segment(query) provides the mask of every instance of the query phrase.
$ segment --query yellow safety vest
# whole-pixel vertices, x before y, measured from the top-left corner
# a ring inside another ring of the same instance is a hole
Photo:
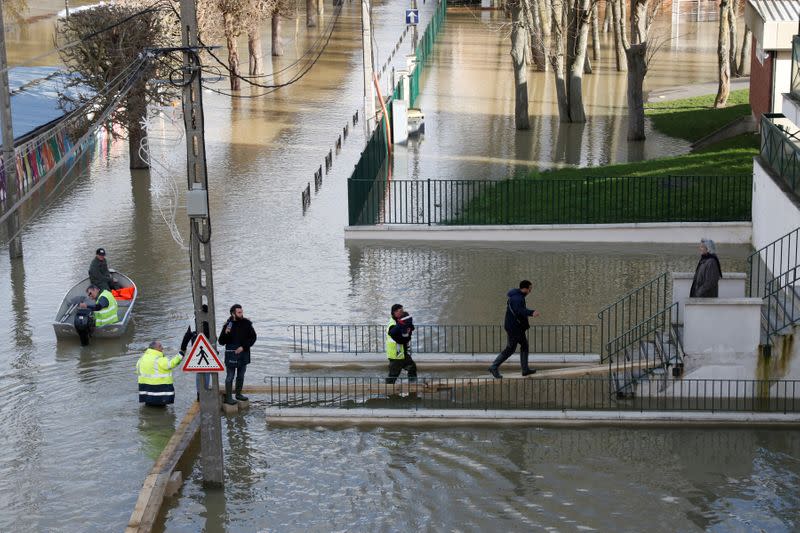
[[[101,327],[119,322],[118,313],[118,307],[116,299],[113,296],[109,290],[103,290],[98,297],[98,301],[104,296],[108,302],[108,306],[93,313],[96,327]]]
[[[405,346],[396,342],[389,334],[390,328],[396,325],[396,321],[392,317],[386,329],[387,333],[386,338],[386,354],[388,359],[400,360],[405,358],[406,354],[405,351]]]
[[[154,349],[148,348],[137,362],[138,383],[146,385],[168,385],[173,383],[172,369],[178,366],[182,359],[183,355],[177,355],[170,359],[164,356],[162,352]]]

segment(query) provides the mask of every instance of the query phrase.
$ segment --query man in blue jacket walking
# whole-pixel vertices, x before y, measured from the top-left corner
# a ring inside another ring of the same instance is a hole
[[[506,347],[498,356],[488,370],[494,378],[503,378],[499,371],[499,366],[504,362],[515,352],[517,345],[520,345],[520,358],[522,375],[526,376],[535,373],[535,369],[530,369],[528,364],[529,346],[525,332],[530,328],[528,316],[537,317],[541,314],[537,311],[526,308],[525,298],[531,292],[532,284],[529,280],[524,280],[519,283],[519,289],[512,289],[507,293],[508,299],[506,307],[504,326],[508,336],[508,343]]]

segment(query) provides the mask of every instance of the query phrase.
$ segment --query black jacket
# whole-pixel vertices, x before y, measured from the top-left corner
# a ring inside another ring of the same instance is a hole
[[[704,254],[701,257],[696,269],[692,285],[690,291],[690,297],[718,297],[718,286],[719,280],[722,276],[721,267],[718,258],[715,254]]]
[[[533,315],[534,311],[526,307],[525,295],[519,288],[509,290],[507,294],[508,298],[506,309],[504,325],[505,330],[510,333],[518,333],[526,331],[530,328],[528,317]]]
[[[92,261],[88,272],[89,274],[91,284],[96,285],[101,290],[111,290],[112,278],[107,262],[108,261],[101,261],[95,257]]]
[[[257,336],[250,320],[243,318],[234,322],[231,318],[223,324],[222,330],[218,338],[218,342],[225,346],[226,353],[225,358],[226,366],[231,359],[235,363],[244,364],[250,364],[250,347],[256,343]],[[229,351],[235,350],[240,347],[244,349],[238,356],[232,357]],[[226,332],[228,322],[232,323],[232,328],[230,333]]]
[[[406,345],[410,343],[411,339],[411,335],[415,328],[413,324],[413,320],[410,317],[404,320],[401,319],[395,322],[397,323],[388,329],[388,334],[393,340],[399,344]],[[407,312],[405,316],[408,316]]]

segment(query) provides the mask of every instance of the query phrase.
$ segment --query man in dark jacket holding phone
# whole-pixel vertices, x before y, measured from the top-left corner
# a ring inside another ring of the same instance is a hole
[[[529,368],[528,360],[529,350],[528,340],[525,333],[530,327],[528,320],[529,316],[536,317],[540,316],[540,312],[526,308],[525,298],[532,290],[532,283],[526,279],[519,283],[519,289],[511,289],[507,294],[508,298],[506,308],[504,327],[508,336],[508,343],[506,347],[498,356],[488,370],[494,378],[503,378],[499,371],[499,366],[504,362],[515,352],[517,345],[520,345],[520,358],[522,375],[526,376],[535,373],[535,370]]]
[[[250,362],[250,348],[256,342],[257,337],[251,321],[243,317],[243,309],[241,305],[235,304],[230,309],[230,317],[224,326],[218,338],[218,342],[225,346],[225,363],[226,369],[225,392],[225,404],[235,405],[238,400],[247,401],[248,397],[242,395],[242,391],[246,367]],[[235,376],[235,400],[231,394]]]

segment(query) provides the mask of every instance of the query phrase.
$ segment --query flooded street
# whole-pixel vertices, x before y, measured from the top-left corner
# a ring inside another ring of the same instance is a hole
[[[165,531],[514,530],[553,527],[563,530],[793,530],[800,515],[798,431],[704,430],[379,429],[351,430],[269,428],[257,396],[246,416],[223,419],[227,482],[223,494],[203,490],[197,467],[164,518]],[[346,3],[328,49],[302,81],[266,97],[235,99],[209,91],[204,92],[218,324],[232,303],[241,303],[259,335],[245,383],[258,385],[264,376],[289,373],[290,324],[384,323],[391,303],[402,302],[421,324],[499,324],[507,290],[525,276],[535,283],[530,303],[542,312],[541,324],[595,323],[599,308],[664,271],[693,271],[697,258],[695,247],[629,244],[345,244],[347,181],[364,143],[363,120],[353,128],[352,114],[363,106],[359,4]],[[152,340],[161,338],[170,353],[176,351],[192,311],[188,256],[168,230],[170,188],[186,189],[184,146],[172,109],[150,120],[154,171],[130,173],[127,144],[117,141],[23,233],[24,261],[9,262],[7,247],[0,248],[0,331],[7,341],[0,353],[0,391],[7,401],[0,405],[0,531],[120,531],[126,525],[144,478],[195,396],[193,378],[176,373],[176,405],[162,412],[138,405],[135,362]],[[552,88],[542,73],[530,75],[532,131],[515,135],[508,36],[498,29],[500,13],[455,10],[449,14],[424,75],[419,102],[426,116],[426,136],[395,157],[395,176],[485,178],[566,164],[599,164],[685,151],[684,143],[655,136],[634,148],[624,141],[624,76],[609,71],[608,50],[586,82],[588,125],[559,129]],[[56,342],[51,322],[66,289],[85,276],[95,248],[105,246],[111,266],[135,279],[140,292],[133,327],[122,339],[97,341],[82,349],[77,340]],[[693,45],[668,47],[648,76],[648,89],[713,80],[715,23],[703,23],[686,36]],[[382,2],[373,7],[379,66],[402,33],[403,2]],[[323,29],[305,30],[303,16],[284,22],[286,57],[265,55],[265,70],[285,68],[302,55]],[[347,123],[351,132],[304,217],[299,196]],[[41,54],[53,41],[24,33],[9,42],[11,64]],[[744,272],[749,246],[720,245],[723,270]],[[180,235],[188,237],[182,194],[175,217]],[[398,67],[411,46],[407,36],[393,62]],[[424,26],[435,6],[420,5]],[[51,19],[36,22],[40,32],[53,27]],[[678,74],[671,65],[678,57],[683,63]],[[326,4],[325,24],[334,11]],[[430,375],[420,357],[421,375]]]

